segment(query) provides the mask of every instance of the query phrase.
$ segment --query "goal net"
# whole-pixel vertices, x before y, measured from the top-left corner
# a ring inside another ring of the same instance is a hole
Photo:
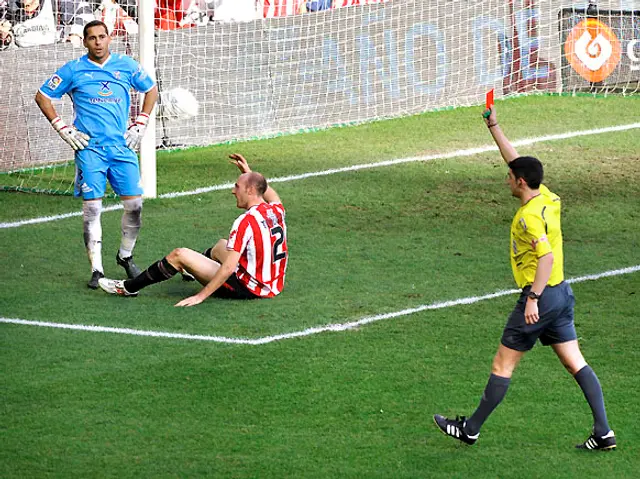
[[[70,194],[73,189],[73,152],[55,133],[34,102],[35,92],[62,64],[86,53],[78,42],[83,23],[95,18],[106,20],[112,30],[112,51],[138,56],[138,36],[155,35],[155,74],[161,93],[155,132],[157,148],[199,146],[264,137],[415,114],[436,109],[482,104],[486,91],[494,87],[496,97],[542,92],[576,92],[631,95],[640,91],[640,2],[636,0],[597,1],[597,9],[585,2],[559,2],[555,0],[353,0],[258,0],[236,18],[225,10],[233,2],[247,4],[245,0],[156,0],[155,30],[138,32],[136,0],[103,0],[98,4],[80,0],[0,0],[0,44],[4,49],[0,54],[0,187],[5,190],[44,191]],[[198,116],[189,120],[170,120],[162,115],[162,93],[179,86],[195,94],[200,106]],[[47,25],[24,19],[28,2],[40,4],[40,17],[51,9]],[[74,120],[71,101],[67,97],[54,105],[67,124]],[[62,7],[70,3],[77,5],[72,15]],[[9,12],[17,4],[23,16]],[[135,101],[131,117],[137,114]]]

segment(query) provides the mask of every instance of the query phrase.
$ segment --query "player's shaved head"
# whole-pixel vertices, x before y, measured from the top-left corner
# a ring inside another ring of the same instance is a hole
[[[83,29],[83,37],[86,38],[88,34],[89,29],[95,27],[99,26],[103,27],[105,32],[107,35],[109,34],[107,26],[105,23],[99,20],[93,20],[86,24]]]
[[[256,191],[259,196],[263,196],[266,191],[268,186],[267,182],[265,178],[262,174],[255,172],[244,173],[247,183],[247,187],[255,187]]]

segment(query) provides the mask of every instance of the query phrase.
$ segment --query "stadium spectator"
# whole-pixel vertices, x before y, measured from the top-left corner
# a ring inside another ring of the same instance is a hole
[[[259,8],[262,12],[264,18],[282,17],[300,13],[304,11],[306,0],[259,0]]]
[[[63,41],[67,41],[78,47],[82,46],[82,34],[84,26],[91,21],[95,20],[92,4],[90,2],[82,0],[58,0],[59,16],[59,27],[62,31],[60,37]]]
[[[83,223],[85,244],[92,269],[91,278],[87,285],[94,290],[98,287],[98,279],[104,276],[102,261],[102,231],[101,224],[102,200],[108,179],[115,192],[121,197],[123,207],[121,244],[116,257],[116,263],[124,268],[128,276],[133,278],[141,272],[133,261],[132,254],[141,225],[142,200],[138,159],[134,150],[138,148],[146,129],[147,122],[158,97],[158,91],[154,81],[134,59],[124,55],[109,53],[110,38],[105,23],[95,20],[84,26],[83,36],[87,54],[62,66],[53,76],[42,85],[36,95],[36,103],[62,139],[74,149],[76,166],[75,195],[83,197]],[[72,98],[75,111],[74,125],[67,126],[57,114],[51,100],[62,98],[66,93]],[[130,88],[145,93],[142,109],[134,124],[127,129],[130,111]]]
[[[608,423],[601,386],[595,373],[586,362],[579,347],[574,322],[574,297],[571,287],[564,280],[560,198],[542,184],[543,166],[536,158],[519,156],[498,125],[495,108],[490,108],[486,122],[492,136],[509,168],[508,182],[512,195],[520,200],[521,205],[511,224],[510,255],[514,278],[522,292],[505,326],[499,347],[493,361],[491,374],[477,409],[469,418],[461,417],[451,419],[435,414],[434,420],[443,433],[470,445],[477,441],[482,425],[505,396],[514,370],[525,353],[533,347],[538,339],[542,344],[551,346],[561,362],[578,383],[591,409],[594,421],[592,433],[585,442],[575,446],[580,449],[607,450],[617,447],[615,436]]]
[[[0,36],[2,49],[8,48],[12,42],[19,47],[29,47],[47,44],[56,43],[56,19],[53,8],[52,0],[4,0],[4,3],[0,3]]]
[[[214,0],[157,0],[155,14],[155,28],[162,30],[171,30],[206,25],[214,14],[211,6]]]
[[[251,21],[258,18],[257,11],[257,0],[213,0],[210,5],[213,10],[213,19],[217,21],[236,22],[240,22]]]
[[[367,5],[383,3],[388,3],[392,0],[333,0],[332,4],[332,8],[336,9],[339,8],[355,6]]]
[[[242,155],[234,154],[229,156],[241,172],[232,190],[238,208],[246,210],[233,224],[228,240],[222,239],[202,254],[187,248],[176,248],[168,255],[150,266],[136,278],[127,280],[111,280],[104,278],[99,280],[100,287],[108,293],[123,296],[136,296],[139,290],[153,284],[170,279],[179,272],[185,272],[194,276],[204,287],[200,292],[178,302],[175,306],[191,306],[199,304],[212,294],[219,297],[239,299],[253,299],[277,296],[283,290],[288,257],[285,217],[285,210],[279,197],[261,174],[252,171]]]
[[[13,42],[12,25],[9,19],[9,9],[8,0],[0,0],[0,51],[7,49]]]
[[[311,0],[306,2],[306,12],[313,12],[331,9],[332,4],[332,0]]]
[[[139,29],[136,20],[129,15],[127,11],[114,0],[103,0],[95,12],[96,19],[103,22],[107,26],[110,37],[116,36],[133,35],[138,34]]]

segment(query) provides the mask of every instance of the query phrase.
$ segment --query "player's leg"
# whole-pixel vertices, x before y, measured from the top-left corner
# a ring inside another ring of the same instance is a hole
[[[227,244],[227,239],[221,239],[212,247],[210,255],[211,259],[221,264],[225,261],[229,254],[229,251],[226,246]]]
[[[501,343],[493,360],[492,371],[478,406],[473,414],[468,418],[458,416],[454,420],[440,415],[435,415],[434,420],[440,429],[446,434],[469,444],[474,444],[479,436],[480,428],[494,410],[504,398],[508,389],[513,372],[517,366],[525,352],[512,349]]]
[[[101,288],[110,293],[125,296],[137,295],[140,290],[151,285],[170,279],[180,271],[187,270],[203,285],[208,283],[213,277],[219,268],[220,264],[203,256],[202,254],[187,248],[177,248],[160,260],[152,264],[148,268],[135,278],[122,281],[102,279],[99,282]]]
[[[209,259],[216,261],[221,264],[226,256],[226,245],[227,239],[221,239],[213,246],[209,248],[202,252],[202,255]],[[193,275],[184,269],[180,272],[184,281],[195,281],[196,279]],[[214,250],[218,250],[221,248],[224,250],[224,254],[214,253]]]
[[[567,370],[575,379],[582,390],[587,401],[592,411],[594,421],[593,434],[578,448],[593,449],[615,449],[615,436],[608,423],[601,386],[597,377],[582,355],[577,339],[574,322],[574,310],[575,298],[569,284],[564,282],[556,286],[546,288],[543,297],[547,303],[556,302],[556,308],[559,312],[552,322],[540,337],[542,344],[551,346],[561,362]]]
[[[592,434],[584,443],[576,447],[584,449],[612,449],[616,447],[615,436],[609,425],[606,412],[603,394],[600,382],[596,374],[586,362],[580,350],[577,339],[567,342],[551,345],[563,365],[574,378],[580,387],[591,409],[594,422]]]
[[[142,189],[140,183],[140,176],[137,156],[129,148],[115,146],[108,148],[109,162],[108,179],[114,190],[121,198],[123,206],[123,212],[121,224],[121,243],[116,259],[117,264],[125,269],[128,278],[134,278],[142,272],[133,261],[133,252],[141,226],[142,200]]]
[[[88,288],[95,289],[98,287],[98,280],[104,276],[101,251],[102,241],[101,215],[102,207],[102,199],[91,200],[83,201],[83,233],[85,246],[92,270],[91,278],[87,284]]]
[[[87,284],[89,288],[94,289],[98,288],[98,280],[104,276],[101,251],[102,241],[101,215],[102,207],[102,198],[105,194],[107,163],[103,151],[99,149],[86,148],[76,152],[75,160],[76,164],[75,189],[75,197],[83,197],[83,233],[85,246],[92,270],[91,278]]]
[[[533,347],[541,331],[535,326],[527,326],[524,316],[526,294],[523,292],[510,315],[503,332],[500,345],[493,360],[491,373],[479,404],[473,414],[468,418],[459,416],[454,419],[450,419],[440,415],[435,415],[434,419],[439,428],[446,434],[469,444],[474,444],[479,436],[480,429],[489,416],[504,398],[508,389],[513,372],[524,354]]]
[[[134,278],[142,272],[133,261],[133,251],[141,226],[142,200],[141,196],[123,196],[121,198],[124,209],[121,222],[121,241],[119,250],[115,261],[126,270],[128,278]]]

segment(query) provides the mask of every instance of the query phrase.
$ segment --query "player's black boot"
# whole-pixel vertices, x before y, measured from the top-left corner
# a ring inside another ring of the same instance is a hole
[[[616,441],[614,432],[611,430],[605,435],[600,437],[593,434],[592,433],[589,437],[584,443],[576,445],[576,448],[580,449],[593,450],[602,450],[606,451],[616,449]]]
[[[479,436],[479,433],[474,435],[469,435],[464,432],[464,427],[466,419],[464,416],[460,417],[459,416],[455,419],[449,419],[443,416],[437,414],[433,417],[436,424],[444,434],[445,434],[461,441],[467,444],[472,445],[476,442]]]
[[[97,289],[98,287],[98,280],[104,277],[104,275],[102,272],[98,271],[92,271],[92,275],[91,278],[87,284],[88,288],[93,289]]]
[[[132,279],[136,277],[142,273],[142,270],[134,263],[132,255],[126,258],[120,258],[119,253],[116,256],[116,261],[118,265],[124,268],[128,278]]]

